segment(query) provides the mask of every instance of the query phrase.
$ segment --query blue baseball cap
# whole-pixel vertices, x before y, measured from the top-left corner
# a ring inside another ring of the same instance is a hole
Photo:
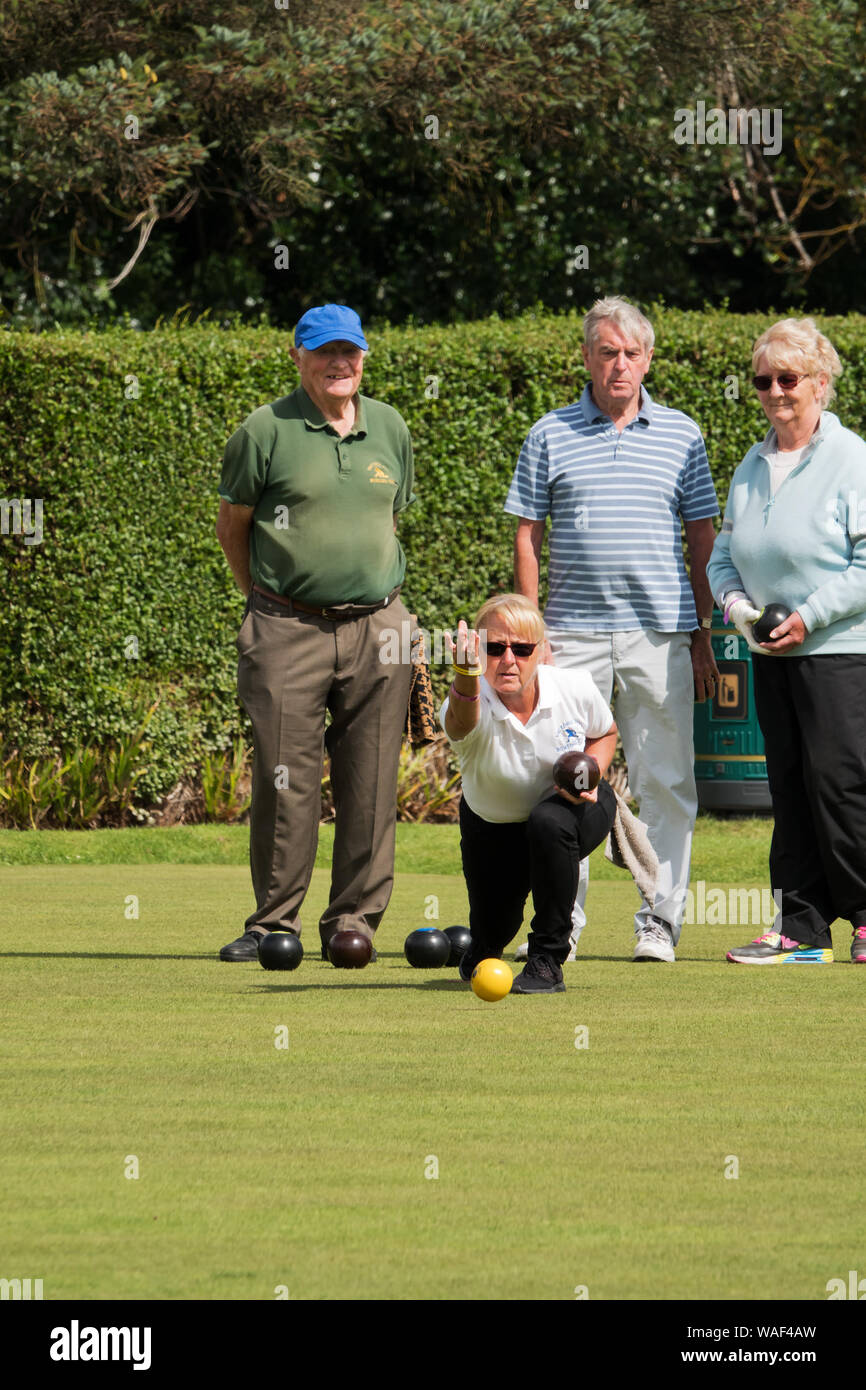
[[[348,306],[330,303],[309,309],[298,322],[294,336],[296,347],[304,347],[312,350],[330,342],[348,341],[368,351],[368,344],[364,336],[359,315]]]

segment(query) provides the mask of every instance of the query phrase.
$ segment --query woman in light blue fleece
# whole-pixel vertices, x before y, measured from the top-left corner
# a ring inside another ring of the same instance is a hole
[[[775,822],[769,860],[772,888],[781,894],[781,915],[759,939],[726,954],[733,963],[833,962],[831,926],[836,917],[849,920],[853,929],[851,961],[866,964],[866,444],[826,409],[833,395],[833,380],[842,370],[838,355],[812,319],[779,321],[756,340],[753,351],[754,382],[771,427],[763,441],[752,447],[733,475],[723,524],[706,572],[726,622],[733,621],[752,649],[756,708],[764,740]],[[764,644],[757,643],[751,628],[765,605],[777,601],[793,611]]]

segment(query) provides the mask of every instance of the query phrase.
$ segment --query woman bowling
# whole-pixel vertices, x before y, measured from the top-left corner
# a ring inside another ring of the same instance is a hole
[[[602,779],[614,756],[617,732],[610,710],[588,673],[545,665],[545,626],[537,607],[522,595],[508,594],[489,599],[481,608],[471,629],[459,622],[456,644],[448,637],[455,677],[439,718],[458,759],[463,785],[460,815],[462,863],[469,897],[472,945],[460,965],[461,977],[468,981],[478,961],[499,957],[521,927],[526,899],[531,891],[534,909],[525,968],[513,983],[512,994],[564,992],[562,964],[568,956],[572,909],[578,885],[580,861],[608,837],[616,812],[616,801],[608,781],[600,780],[594,789],[556,790],[553,765],[566,750],[584,750],[596,760]]]

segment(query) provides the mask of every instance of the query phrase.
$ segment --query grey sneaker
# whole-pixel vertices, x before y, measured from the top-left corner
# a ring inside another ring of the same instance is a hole
[[[673,937],[670,927],[659,918],[651,917],[647,925],[639,930],[633,956],[634,961],[662,961],[671,963],[675,961]]]

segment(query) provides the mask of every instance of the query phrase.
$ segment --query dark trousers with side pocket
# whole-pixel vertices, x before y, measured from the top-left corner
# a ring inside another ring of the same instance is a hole
[[[477,959],[500,956],[522,925],[526,899],[531,891],[535,910],[528,943],[529,955],[546,954],[561,964],[569,954],[572,910],[579,880],[580,862],[607,837],[616,815],[616,801],[609,783],[600,781],[597,802],[575,805],[556,794],[538,803],[525,822],[489,823],[474,813],[463,798],[460,805],[461,853],[470,906],[470,931],[473,940],[472,955]]]
[[[764,740],[769,784],[775,820],[769,856],[772,891],[781,893],[781,921],[777,918],[776,928],[793,940],[823,947],[831,945],[831,923],[839,916],[856,926],[866,925],[866,655],[850,654],[779,657],[754,655],[752,659],[756,709]]]
[[[387,906],[393,885],[397,771],[406,717],[411,665],[381,660],[390,647],[381,637],[410,618],[399,598],[372,614],[335,622],[290,609],[252,591],[238,638],[238,693],[253,725],[254,754],[250,816],[250,864],[257,909],[246,920],[245,929],[301,931],[299,913],[314,868],[321,811],[321,782],[325,747],[330,757],[335,826],[330,899],[319,923],[323,943],[339,930],[356,929],[371,938]],[[332,720],[325,731],[326,712]]]

